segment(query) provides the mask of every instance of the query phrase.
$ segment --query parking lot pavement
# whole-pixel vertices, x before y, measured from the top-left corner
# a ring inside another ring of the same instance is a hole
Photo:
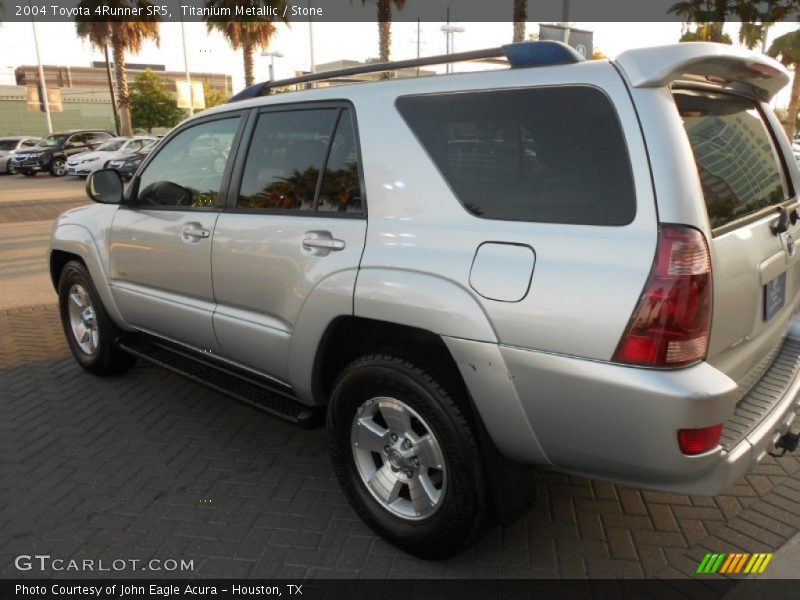
[[[84,373],[68,354],[54,303],[0,310],[0,540],[0,577],[41,577],[38,571],[17,571],[12,560],[20,554],[45,554],[64,559],[181,559],[193,561],[193,571],[175,574],[200,577],[527,577],[692,577],[707,552],[775,552],[800,530],[800,458],[769,459],[718,497],[706,498],[635,490],[554,472],[536,472],[538,502],[514,527],[493,529],[477,546],[452,559],[439,562],[420,561],[402,553],[372,534],[346,503],[331,470],[323,430],[300,430],[142,361],[122,376],[102,380]],[[702,575],[703,580],[680,583],[682,591],[705,593],[723,576]],[[125,571],[122,576],[159,576],[164,573]],[[46,571],[45,576],[64,576],[64,572]]]
[[[62,211],[89,203],[84,190],[84,180],[77,178],[55,178],[41,174],[35,177],[15,176],[0,176],[0,309],[56,302],[56,298],[49,276],[46,253],[53,219]]]

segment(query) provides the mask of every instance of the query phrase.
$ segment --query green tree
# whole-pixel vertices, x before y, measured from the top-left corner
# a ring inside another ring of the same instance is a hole
[[[730,37],[722,31],[725,22],[732,21],[741,23],[739,38],[741,42],[751,48],[761,41],[769,24],[782,20],[800,7],[800,0],[770,0],[762,3],[749,0],[683,0],[670,7],[669,12],[679,15],[688,23],[695,23],[698,27],[693,31],[685,32],[680,41],[707,41],[723,43],[731,43]]]
[[[85,17],[76,19],[76,29],[78,36],[89,40],[92,45],[100,49],[110,45],[112,49],[114,68],[117,90],[117,101],[120,123],[120,134],[125,135],[132,135],[130,95],[127,78],[126,53],[136,54],[140,51],[145,40],[151,40],[159,44],[159,31],[157,18],[144,16],[136,21],[98,21]],[[143,15],[147,15],[148,9],[152,4],[147,0],[82,0],[78,7],[87,8],[92,15],[97,7],[108,6],[114,8],[140,8]]]
[[[794,136],[800,103],[800,29],[778,37],[774,40],[767,51],[769,56],[779,59],[785,66],[790,67],[794,70],[794,74],[791,89],[787,118],[784,124],[787,135],[791,141]]]
[[[392,14],[392,5],[396,6],[401,11],[405,6],[405,0],[377,0],[377,17],[379,32],[379,60],[382,62],[389,62],[391,53],[391,36]],[[390,78],[390,73],[382,73],[382,78]],[[362,0],[362,5],[366,4],[368,0]]]
[[[728,44],[733,44],[730,36],[722,31],[723,22],[712,22],[710,23],[697,23],[694,29],[688,28],[682,35],[679,41],[682,42],[707,41]]]
[[[138,129],[144,129],[149,132],[155,127],[171,128],[178,124],[186,115],[182,109],[178,108],[176,98],[167,88],[167,82],[149,69],[137,76],[131,87],[131,110],[133,126]]]
[[[276,32],[275,18],[271,16],[255,16],[237,17],[238,21],[231,21],[228,17],[216,16],[210,16],[206,18],[208,31],[220,31],[235,50],[242,50],[243,54],[245,81],[246,87],[254,84],[254,58],[256,49],[260,47],[265,52]],[[215,12],[221,9],[229,9],[231,14],[235,14],[236,6],[248,9],[269,9],[280,15],[284,15],[285,0],[206,0],[205,7]]]
[[[205,107],[208,108],[223,104],[228,101],[229,95],[225,91],[213,88],[211,86],[208,82],[204,82],[203,87],[204,91]]]

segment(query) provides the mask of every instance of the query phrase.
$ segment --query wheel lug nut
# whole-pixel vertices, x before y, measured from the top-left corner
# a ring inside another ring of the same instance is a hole
[[[406,475],[408,478],[412,478],[413,474],[414,473],[410,470],[408,470],[407,472],[406,470]]]
[[[390,450],[389,446],[388,445],[384,447],[384,454],[386,454],[388,455]]]
[[[416,456],[412,458],[412,462],[416,468],[417,467],[419,466],[419,460]]]
[[[395,433],[391,433],[390,436],[390,438],[392,442],[396,442],[398,438],[398,437]]]
[[[403,443],[403,447],[406,449],[410,449],[412,447],[412,443],[409,439],[405,439]]]

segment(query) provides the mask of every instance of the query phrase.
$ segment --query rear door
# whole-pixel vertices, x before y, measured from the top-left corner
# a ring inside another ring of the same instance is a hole
[[[220,216],[215,230],[212,260],[213,280],[217,308],[212,322],[223,356],[285,381],[288,377],[288,351],[302,307],[312,293],[332,276],[348,290],[333,290],[351,299],[365,238],[367,223],[354,114],[350,106],[326,103],[262,109],[257,116],[249,144],[237,159],[228,210]]]
[[[673,89],[673,95],[694,156],[712,235],[710,240],[714,281],[714,313],[708,360],[738,382],[753,380],[769,365],[769,359],[778,350],[797,301],[800,279],[794,241],[800,236],[800,224],[794,209],[795,193],[787,173],[788,164],[778,148],[774,119],[769,119],[768,107],[748,97],[699,89]]]

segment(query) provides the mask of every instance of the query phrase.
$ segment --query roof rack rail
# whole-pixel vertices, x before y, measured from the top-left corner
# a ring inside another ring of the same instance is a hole
[[[393,71],[424,66],[489,59],[505,58],[512,68],[519,68],[570,64],[583,61],[585,58],[565,43],[554,41],[532,41],[509,44],[494,48],[381,63],[374,63],[294,77],[281,80],[268,81],[255,84],[246,88],[229,99],[229,103],[262,96],[269,95],[272,89],[285,86],[320,81],[369,73]]]

